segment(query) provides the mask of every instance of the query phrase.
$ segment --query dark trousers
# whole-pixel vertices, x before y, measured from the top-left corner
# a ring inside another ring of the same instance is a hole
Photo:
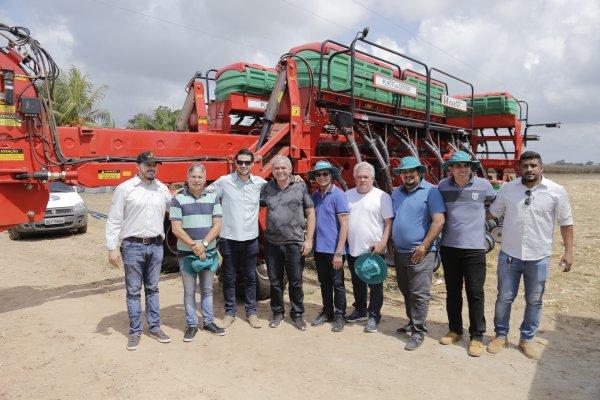
[[[462,306],[463,302],[462,291],[464,281],[468,304],[470,325],[469,330],[471,339],[482,340],[486,329],[486,323],[484,313],[484,286],[486,274],[486,264],[485,249],[464,249],[442,246],[441,254],[447,293],[446,298],[446,308],[448,316],[450,330],[458,334],[463,334]]]
[[[343,268],[337,269],[333,269],[333,261],[334,255],[328,253],[314,252],[314,258],[322,295],[323,312],[330,318],[336,315],[344,316],[346,307],[346,299]]]
[[[303,301],[304,297],[302,283],[303,265],[301,251],[301,243],[275,244],[265,240],[265,257],[270,283],[270,303],[273,314],[284,314],[283,289],[284,276],[288,275],[289,295],[291,307],[290,316],[295,318],[303,315],[304,311]]]
[[[258,238],[245,241],[238,241],[221,238],[219,242],[219,249],[223,259],[221,274],[223,281],[224,307],[226,315],[235,315],[236,311],[236,285],[237,271],[240,271],[240,275],[243,280],[243,285],[245,301],[245,310],[247,315],[257,314],[256,285],[256,273],[257,259],[259,251]]]
[[[401,253],[397,251],[394,256],[397,280],[399,288],[404,298],[406,313],[409,320],[413,327],[413,334],[423,337],[427,332],[426,320],[428,312],[432,279],[436,258],[436,254],[432,252],[427,253],[423,258],[420,263],[414,264],[411,260],[413,253]]]
[[[362,281],[355,272],[354,266],[357,258],[350,255],[348,255],[348,265],[351,273],[351,277],[354,295],[354,300],[353,307],[359,312],[364,313],[368,313],[369,317],[375,318],[376,320],[378,324],[381,318],[380,312],[383,304],[383,283],[377,284],[368,284]],[[370,289],[370,297],[368,307],[367,306],[367,299],[368,289]]]

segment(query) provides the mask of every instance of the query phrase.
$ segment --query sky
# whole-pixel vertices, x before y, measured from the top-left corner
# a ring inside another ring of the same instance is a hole
[[[368,39],[473,83],[477,92],[506,91],[529,103],[529,123],[561,122],[561,129],[530,128],[529,133],[540,134],[541,141],[528,144],[527,149],[540,152],[546,162],[564,159],[568,162],[600,161],[600,0],[465,1],[421,0],[417,2],[396,0],[305,0],[301,2],[289,0],[223,0],[217,1],[187,0],[0,0],[0,22],[27,27],[62,69],[77,66],[97,85],[108,85],[102,107],[109,111],[119,127],[123,127],[135,113],[152,111],[159,104],[181,109],[185,98],[185,86],[196,71],[205,71],[239,61],[274,66],[281,55],[299,44],[330,39],[349,44],[357,32],[369,26]],[[451,94],[465,93],[464,88],[451,86]],[[402,60],[401,66],[415,66]],[[387,54],[374,52],[389,59]]]

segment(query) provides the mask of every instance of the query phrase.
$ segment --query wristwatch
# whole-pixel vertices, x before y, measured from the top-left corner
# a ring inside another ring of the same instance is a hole
[[[333,255],[337,257],[341,257],[344,255],[340,252],[337,252]]]
[[[202,243],[205,248],[207,248],[209,244],[210,243],[205,240],[203,240]]]

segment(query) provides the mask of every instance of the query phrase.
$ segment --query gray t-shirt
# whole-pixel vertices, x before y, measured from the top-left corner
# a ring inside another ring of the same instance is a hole
[[[306,209],[315,207],[304,182],[289,182],[287,187],[281,191],[275,179],[264,186],[261,192],[260,203],[261,207],[267,207],[267,225],[264,235],[266,240],[273,244],[300,243],[304,241],[305,237],[304,230],[306,226],[304,211]]]
[[[485,204],[492,202],[497,193],[489,181],[480,177],[472,176],[466,186],[462,189],[456,185],[452,176],[439,182],[438,188],[442,195],[446,209],[446,221],[443,228],[441,246],[453,247],[464,249],[485,249]]]

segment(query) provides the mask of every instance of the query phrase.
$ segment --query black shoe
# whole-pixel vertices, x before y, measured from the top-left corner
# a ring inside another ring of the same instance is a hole
[[[341,315],[336,315],[333,322],[332,327],[332,332],[340,332],[344,329],[345,321],[344,317]]]
[[[183,339],[184,342],[191,342],[194,338],[198,330],[197,326],[188,326],[188,327],[185,332]]]
[[[169,343],[171,342],[171,338],[167,335],[160,329],[154,332],[150,332],[150,336],[155,339],[161,343]]]
[[[325,322],[329,322],[333,321],[334,318],[324,312],[322,312],[311,322],[311,326],[320,326],[324,324]]]
[[[367,313],[365,312],[359,312],[358,310],[354,310],[350,315],[345,318],[346,322],[350,323],[359,322],[363,322],[367,320]]]
[[[130,334],[128,338],[128,342],[126,348],[131,351],[135,350],[138,348],[141,336],[142,335],[136,334]]]
[[[269,327],[273,328],[277,328],[280,325],[284,318],[284,315],[282,314],[274,314],[270,322],[269,323]]]
[[[203,327],[203,330],[209,332],[214,335],[220,336],[224,336],[226,334],[225,330],[219,327],[213,322],[209,324],[205,324]]]
[[[298,316],[294,318],[292,318],[292,322],[295,327],[299,330],[302,331],[306,330],[306,323],[302,317],[303,316]]]
[[[410,339],[406,344],[404,348],[405,350],[412,351],[420,347],[423,341],[423,337],[413,334]]]
[[[412,333],[414,328],[412,323],[410,320],[408,323],[401,327],[396,330],[397,335],[398,334],[409,333],[409,334]]]

